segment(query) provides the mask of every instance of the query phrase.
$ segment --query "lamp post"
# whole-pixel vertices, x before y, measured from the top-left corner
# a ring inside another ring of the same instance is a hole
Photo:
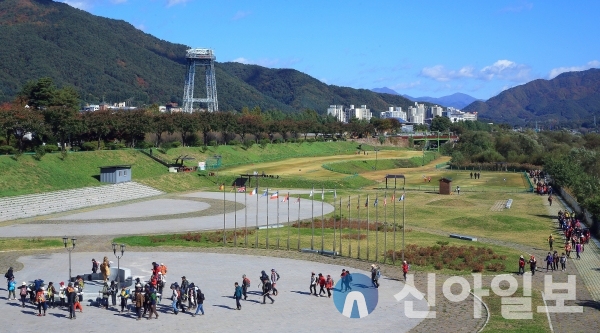
[[[378,153],[378,151],[381,149],[377,148],[373,149],[375,150],[376,156],[375,170],[377,170]]]
[[[68,237],[63,237],[63,243],[66,250],[68,251],[69,255],[69,280],[67,281],[71,282],[72,273],[71,266],[71,253],[74,249],[76,245],[76,238],[71,238],[72,244],[72,246],[71,247],[67,247],[68,243]]]
[[[123,257],[125,248],[125,244],[120,244],[120,248],[121,256],[117,255],[117,245],[116,243],[112,243],[113,252],[115,256],[116,256],[118,260],[117,279],[117,291],[121,290],[120,289],[120,282],[121,278],[120,273],[120,259]]]

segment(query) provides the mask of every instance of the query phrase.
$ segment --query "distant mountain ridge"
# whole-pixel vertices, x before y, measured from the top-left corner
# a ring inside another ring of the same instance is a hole
[[[188,46],[170,43],[143,32],[124,21],[99,17],[60,2],[48,0],[1,0],[0,5],[0,88],[0,102],[11,101],[26,82],[44,77],[51,77],[58,86],[71,85],[80,91],[82,100],[89,103],[116,102],[132,99],[138,104],[165,103],[171,101],[181,103],[186,66],[185,54]],[[241,111],[243,107],[294,112],[311,109],[324,114],[330,104],[355,105],[366,105],[375,112],[387,110],[389,106],[407,107],[413,103],[401,96],[376,93],[368,90],[328,85],[308,75],[293,69],[274,69],[231,62],[216,62],[215,67],[220,111]],[[205,96],[204,84],[201,75],[197,75],[195,97]],[[214,50],[218,60],[219,50]]]
[[[439,97],[439,98],[425,96],[421,97],[414,97],[404,94],[400,94],[392,89],[385,87],[380,88],[375,88],[371,90],[375,92],[397,95],[402,96],[414,102],[426,102],[443,106],[448,107],[452,107],[456,108],[461,109],[474,102],[480,100],[473,97],[463,93],[455,93],[451,95]]]
[[[475,102],[466,107],[463,111],[478,112],[478,118],[486,121],[509,123],[515,125],[522,125],[536,121],[541,121],[553,123],[562,123],[581,124],[592,119],[594,115],[600,113],[600,69],[590,69],[584,71],[563,73],[550,80],[539,79],[504,91],[484,102],[480,101]]]

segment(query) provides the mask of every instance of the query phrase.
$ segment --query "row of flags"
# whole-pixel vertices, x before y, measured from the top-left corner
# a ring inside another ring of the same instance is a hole
[[[275,200],[279,198],[279,194],[277,190],[276,192],[272,193],[270,197],[271,200]],[[247,187],[243,186],[238,188],[238,192],[242,193],[246,192],[246,188]],[[258,190],[257,188],[254,188],[251,193],[248,194],[252,196],[257,194]],[[280,202],[286,202],[290,199],[288,193]],[[261,197],[265,197],[269,195],[268,190],[269,189],[265,189]],[[384,207],[387,204],[387,193],[383,200]],[[373,206],[377,206],[379,202],[378,197],[374,201]],[[314,187],[310,192],[309,197],[314,197]],[[396,199],[395,194],[392,194],[391,199],[392,203]],[[397,200],[400,202],[404,200],[404,194]],[[368,197],[365,202],[365,207],[368,207],[369,203]],[[321,200],[324,200],[324,190],[322,190],[321,196]],[[334,190],[334,199],[337,198],[337,190]],[[296,203],[300,202],[300,197],[297,197]],[[350,203],[347,204],[350,206]]]

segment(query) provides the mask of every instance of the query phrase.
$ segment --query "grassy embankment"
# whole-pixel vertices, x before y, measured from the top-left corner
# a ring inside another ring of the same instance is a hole
[[[99,166],[127,164],[132,165],[133,180],[152,186],[167,192],[177,192],[209,188],[221,182],[233,180],[233,172],[227,178],[209,177],[195,173],[169,174],[165,167],[136,150],[120,150],[110,151],[101,151],[69,153],[64,161],[59,154],[47,154],[39,162],[30,155],[23,155],[17,160],[9,156],[0,156],[0,197],[101,185],[98,180]],[[268,145],[264,147],[255,145],[248,149],[238,146],[223,146],[203,148],[182,148],[170,149],[164,154],[154,150],[162,159],[173,162],[177,157],[187,155],[195,159],[186,162],[191,165],[215,155],[221,155],[223,167],[246,164],[250,169],[253,163],[259,163],[267,161],[278,161],[301,156],[312,158],[320,156],[344,155],[351,156],[356,151],[357,145],[351,142],[332,142],[330,143],[292,143]],[[372,181],[358,178],[341,181],[346,187],[359,187],[372,183]],[[297,179],[302,177],[287,177],[287,186],[310,187]]]

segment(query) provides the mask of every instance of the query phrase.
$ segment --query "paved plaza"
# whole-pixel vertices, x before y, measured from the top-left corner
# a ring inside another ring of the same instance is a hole
[[[299,203],[292,197],[289,202],[281,202],[283,195],[275,201],[268,196],[215,192],[199,192],[178,196],[171,196],[167,199],[160,199],[131,203],[116,207],[104,208],[47,219],[41,219],[28,223],[21,223],[0,227],[0,234],[4,237],[61,237],[65,235],[124,235],[169,233],[223,229],[223,209],[225,209],[225,228],[252,227],[285,223],[296,220],[310,218],[314,215],[317,219],[322,212],[327,214],[333,211],[334,207],[327,203],[302,199]],[[210,213],[202,213],[210,208]]]
[[[339,313],[333,303],[333,298],[309,296],[310,272],[331,274],[337,282],[343,266],[288,259],[228,254],[200,253],[127,252],[121,261],[121,266],[130,268],[134,277],[139,276],[145,280],[150,276],[151,261],[162,262],[168,266],[167,284],[180,280],[183,275],[200,287],[206,298],[204,305],[206,315],[193,317],[188,313],[173,314],[166,299],[159,305],[159,319],[136,321],[133,315],[119,314],[115,308],[105,310],[89,305],[84,305],[83,313],[77,313],[77,319],[72,321],[67,320],[68,312],[62,309],[49,309],[45,318],[33,315],[38,312],[30,305],[22,309],[17,301],[6,302],[6,293],[3,289],[0,305],[0,324],[5,332],[62,331],[68,326],[68,331],[103,332],[116,329],[120,332],[138,332],[151,330],[221,332],[235,331],[254,332],[304,332],[317,330],[324,332],[407,332],[422,320],[404,317],[403,302],[397,302],[393,296],[403,288],[403,283],[382,277],[377,308],[369,316],[359,319],[350,319]],[[56,283],[68,280],[68,256],[65,252],[44,255],[26,256],[19,259],[24,265],[24,269],[15,273],[18,282],[29,281],[39,278]],[[274,297],[275,303],[262,304],[257,283],[261,270],[269,271],[274,267],[282,277],[277,285],[280,294]],[[113,253],[72,253],[73,274],[90,273],[91,258],[101,259],[105,255],[112,259]],[[252,283],[247,301],[242,301],[242,311],[235,311],[234,282],[241,282],[242,274],[247,274]],[[428,310],[426,300],[419,301],[409,296],[415,303],[415,310]],[[368,275],[367,271],[352,271]]]

